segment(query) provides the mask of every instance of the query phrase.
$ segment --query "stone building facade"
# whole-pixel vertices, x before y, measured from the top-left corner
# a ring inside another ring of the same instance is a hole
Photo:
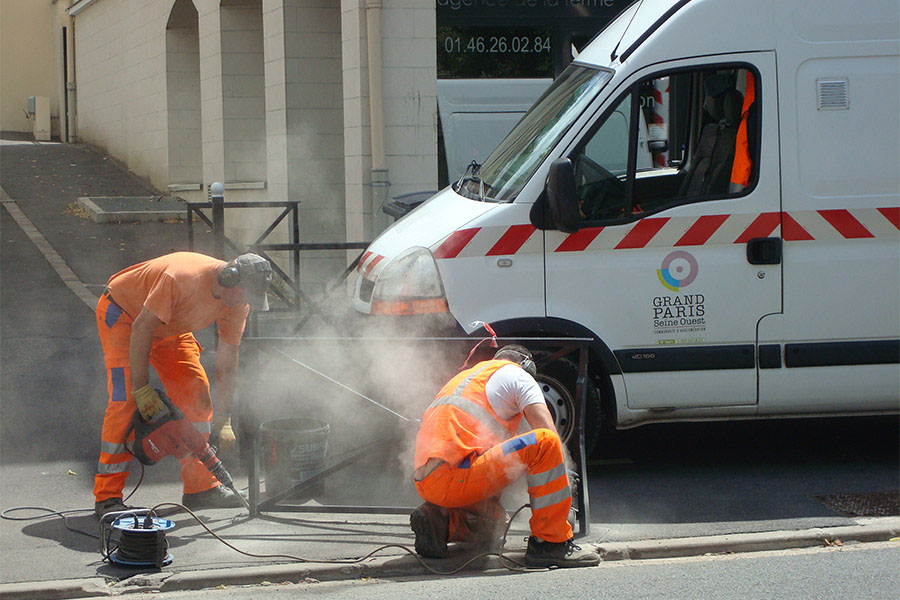
[[[388,223],[379,206],[392,196],[437,187],[435,3],[424,0],[70,0],[67,10],[73,32],[75,71],[77,75],[77,139],[98,146],[161,189],[189,200],[205,199],[209,183],[224,181],[228,201],[301,201],[301,240],[311,242],[368,241]],[[271,220],[272,210],[251,210],[227,215],[226,231],[241,242],[251,241]]]

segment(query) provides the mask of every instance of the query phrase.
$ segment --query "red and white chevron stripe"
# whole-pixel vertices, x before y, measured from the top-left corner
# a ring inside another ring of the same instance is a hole
[[[376,266],[383,262],[385,257],[381,255],[368,251],[366,251],[360,259],[356,269],[364,278],[371,278],[370,276],[373,272]]]
[[[632,249],[651,247],[677,247],[747,243],[752,238],[782,236],[786,242],[897,238],[900,231],[900,206],[874,209],[834,209],[814,211],[776,212],[755,214],[709,215],[698,217],[648,217],[627,226],[585,228],[567,236],[552,252],[563,252]],[[488,227],[457,230],[437,244],[433,254],[438,259],[524,254],[542,251],[541,237],[530,223],[505,227]]]

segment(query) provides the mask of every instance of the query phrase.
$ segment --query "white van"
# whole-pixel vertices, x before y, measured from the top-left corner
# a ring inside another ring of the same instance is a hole
[[[437,99],[443,152],[439,151],[445,161],[444,167],[450,180],[456,180],[473,160],[480,163],[509,132],[553,81],[549,79],[532,79],[439,79],[437,83]]]
[[[896,0],[826,1],[727,0],[641,1],[630,6],[598,36],[557,79],[476,172],[443,190],[373,241],[360,264],[353,305],[362,313],[401,316],[442,313],[451,317],[465,333],[483,335],[474,322],[484,320],[505,336],[591,337],[588,447],[598,432],[600,410],[619,429],[650,422],[783,416],[893,413],[900,403],[900,68],[900,8]],[[571,414],[574,367],[556,363],[542,373],[548,398],[563,416]]]

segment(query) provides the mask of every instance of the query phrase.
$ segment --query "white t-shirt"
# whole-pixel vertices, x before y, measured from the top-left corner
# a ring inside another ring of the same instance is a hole
[[[490,405],[501,419],[507,420],[524,411],[526,406],[545,402],[541,389],[533,377],[518,365],[508,364],[497,370],[488,380],[485,387],[485,392]]]

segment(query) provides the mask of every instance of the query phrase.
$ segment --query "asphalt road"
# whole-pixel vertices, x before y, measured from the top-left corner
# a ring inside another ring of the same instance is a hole
[[[3,463],[49,460],[63,456],[88,458],[85,438],[98,436],[104,406],[96,400],[103,397],[106,387],[99,342],[92,311],[63,285],[49,264],[5,209],[0,209],[0,265],[2,318],[0,322],[0,396],[0,450]],[[95,445],[90,448],[91,455],[97,451]]]
[[[64,458],[96,462],[106,385],[93,308],[80,301],[64,284],[43,255],[6,210],[0,208],[0,338],[0,396],[0,461],[4,464],[42,461]],[[171,251],[188,249],[187,227],[183,222],[95,223],[75,208],[78,197],[97,195],[154,197],[158,192],[102,155],[80,145],[50,144],[0,145],[0,183],[13,202],[89,291],[99,297],[109,276],[127,266]],[[201,252],[211,247],[209,234],[198,227],[197,246]]]
[[[194,600],[260,599],[271,600],[279,598],[310,597],[336,600],[416,598],[469,599],[495,599],[543,600],[547,598],[604,598],[654,600],[695,600],[699,598],[754,600],[800,600],[850,598],[857,600],[895,598],[900,585],[900,543],[889,542],[833,548],[757,553],[685,559],[666,559],[635,562],[603,563],[598,567],[520,574],[469,575],[462,577],[396,580],[354,580],[337,582],[305,583],[271,581],[271,585],[155,594],[154,599],[183,598]]]

